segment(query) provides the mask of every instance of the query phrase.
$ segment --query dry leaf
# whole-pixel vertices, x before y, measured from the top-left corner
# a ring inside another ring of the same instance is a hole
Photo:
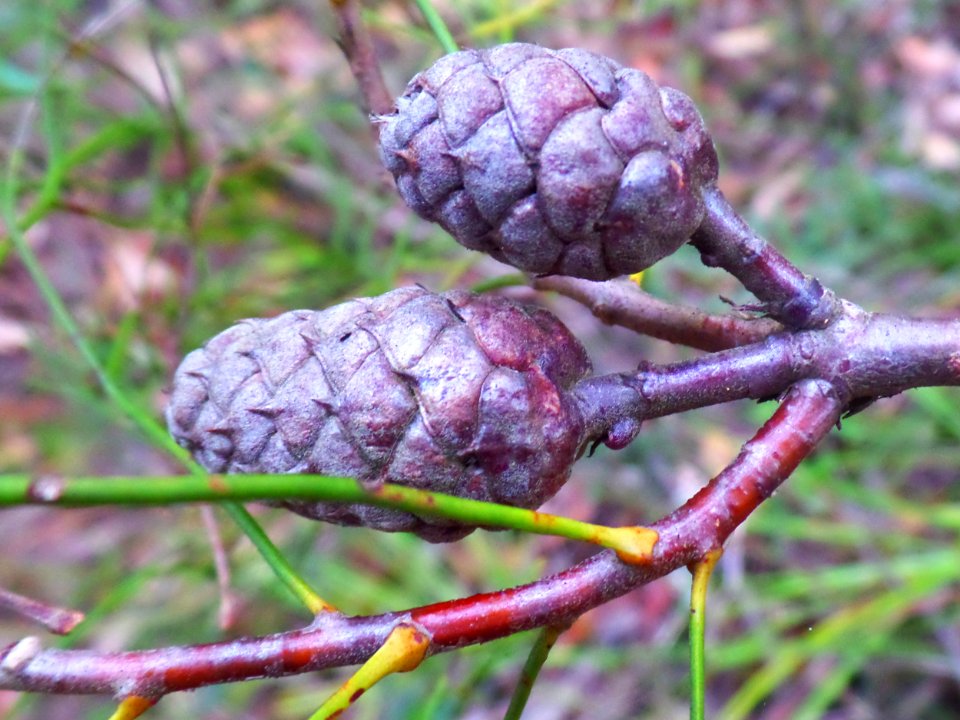
[[[733,60],[756,57],[767,53],[774,47],[774,37],[770,28],[764,23],[734,28],[716,33],[708,42],[706,48],[709,53],[718,59]]]
[[[921,148],[922,159],[931,167],[939,170],[955,170],[960,169],[960,141],[941,132],[929,132],[924,139]]]
[[[0,317],[0,355],[5,355],[12,354],[25,349],[29,342],[29,334],[25,325],[13,319]]]

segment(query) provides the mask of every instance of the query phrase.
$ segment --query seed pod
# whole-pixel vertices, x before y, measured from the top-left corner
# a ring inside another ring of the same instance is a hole
[[[267,320],[245,320],[228,329],[185,358],[176,373],[166,419],[172,435],[210,472],[253,473],[312,473],[351,476],[372,484],[385,481],[472,498],[531,508],[540,505],[563,485],[584,443],[584,422],[569,389],[591,369],[583,347],[551,313],[501,298],[458,291],[436,294],[417,287],[395,290],[377,298],[355,300],[320,311],[298,310]],[[412,531],[431,541],[454,540],[472,530],[440,519],[369,506],[292,500],[280,504],[309,517],[345,525],[362,525],[388,531]]]
[[[644,73],[582,49],[549,50],[532,44],[512,43],[485,50],[467,50],[448,55],[412,79],[393,114],[381,118],[380,153],[407,204],[425,219],[437,221],[462,244],[532,273],[568,275],[597,280],[640,271],[684,245],[705,215],[700,189],[716,180],[718,158],[693,101],[675,89],[659,87]]]

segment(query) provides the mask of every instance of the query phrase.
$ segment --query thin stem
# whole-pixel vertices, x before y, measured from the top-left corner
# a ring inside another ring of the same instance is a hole
[[[706,206],[706,217],[690,241],[700,251],[702,259],[706,265],[725,269],[739,279],[763,304],[762,308],[772,317],[790,328],[799,329],[821,327],[829,323],[838,310],[838,300],[832,292],[824,289],[815,278],[805,275],[775,248],[752,230],[714,185],[705,190],[703,195]]]
[[[419,628],[402,622],[392,630],[382,646],[311,716],[309,720],[329,720],[338,716],[371,687],[389,674],[411,671],[421,664],[429,648],[429,636]]]
[[[665,302],[640,289],[635,282],[623,279],[597,282],[562,276],[551,276],[535,279],[531,284],[538,290],[554,291],[580,302],[604,323],[616,325],[669,342],[708,351],[716,351],[744,345],[759,341],[776,332],[783,330],[783,326],[773,320],[761,318],[749,319],[728,315],[712,315],[693,308],[680,306]]]
[[[429,0],[414,0],[417,6],[423,15],[428,25],[443,49],[445,53],[452,53],[456,52],[460,49],[457,43],[446,24],[440,15]]]
[[[218,623],[221,630],[227,630],[233,627],[236,619],[237,604],[235,595],[231,586],[231,574],[229,561],[215,513],[213,507],[209,505],[203,505],[200,509],[201,515],[213,555],[215,571],[220,598],[220,605]]]
[[[389,484],[369,490],[351,478],[314,475],[240,475],[125,477],[78,477],[70,478],[47,476],[34,479],[22,474],[0,475],[0,507],[27,504],[41,504],[65,507],[124,504],[129,505],[162,505],[186,502],[223,502],[227,510],[269,562],[279,559],[279,552],[238,500],[305,500],[368,504],[457,521],[469,526],[497,527],[582,541],[613,549],[625,562],[642,563],[649,559],[658,534],[647,528],[633,526],[609,527],[526,509]],[[279,565],[274,572],[315,612],[332,608],[315,598],[315,593]]]
[[[690,720],[705,720],[705,687],[706,683],[705,654],[706,603],[709,580],[722,554],[722,550],[716,549],[705,554],[703,558],[691,567],[693,578],[691,590],[689,638],[690,648],[690,683],[691,687],[690,708]]]
[[[370,492],[367,502],[421,514],[434,515],[470,524],[508,528],[537,534],[554,535],[595,544],[615,550],[624,562],[643,563],[648,559],[658,538],[655,532],[643,527],[629,527],[613,528],[531,510],[480,501],[390,484],[386,484]]]
[[[388,114],[393,109],[393,96],[387,89],[368,29],[361,20],[357,0],[329,0],[336,18],[338,29],[338,41],[360,89],[365,111],[374,115]]]
[[[0,608],[5,608],[38,624],[55,634],[66,635],[84,619],[84,614],[79,611],[55,606],[0,588]]]
[[[489,42],[488,38],[506,33],[512,34],[515,29],[536,21],[554,7],[560,4],[563,0],[531,0],[527,2],[514,4],[513,9],[503,12],[499,12],[488,20],[476,23],[469,28],[469,32],[472,38]]]
[[[520,678],[516,686],[507,710],[504,716],[504,720],[519,720],[531,694],[533,687],[550,652],[559,637],[569,626],[547,626],[540,631],[523,667]]]
[[[251,542],[278,579],[302,602],[308,611],[315,615],[327,611],[335,611],[334,607],[325,601],[320,596],[295,569],[269,538],[259,524],[241,504],[228,502],[224,504],[225,509]]]
[[[277,577],[310,612],[315,615],[325,612],[338,612],[335,607],[321,598],[303,578],[300,574],[295,571],[280,551],[246,509],[239,502],[224,502],[224,508],[241,529],[274,572]]]
[[[474,293],[481,294],[505,288],[509,288],[521,286],[525,286],[529,280],[524,273],[508,273],[489,277],[474,284],[470,287],[470,291]]]
[[[320,615],[309,628],[268,636],[235,639],[221,643],[113,653],[84,650],[42,649],[37,642],[21,641],[0,654],[0,688],[53,693],[112,693],[121,691],[153,697],[206,685],[267,676],[279,676],[366,662],[382,645],[400,618],[424,630],[431,639],[431,653],[448,651],[538,627],[568,623],[588,610],[701,558],[722,545],[731,532],[781,484],[835,424],[845,403],[824,381],[806,381],[795,386],[771,418],[744,447],[737,459],[681,508],[654,525],[661,535],[650,564],[626,565],[610,552],[602,552],[563,572],[522,586],[378,616],[346,618],[333,614]]]

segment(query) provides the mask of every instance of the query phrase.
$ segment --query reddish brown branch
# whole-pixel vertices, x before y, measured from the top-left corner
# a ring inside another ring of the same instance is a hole
[[[554,291],[578,301],[605,323],[624,327],[649,336],[707,351],[716,351],[753,343],[784,329],[781,324],[766,318],[748,319],[727,315],[712,315],[693,308],[675,305],[661,300],[640,289],[635,282],[625,279],[597,282],[563,276],[549,276],[533,280],[533,286],[539,290]]]
[[[212,549],[215,570],[220,597],[220,605],[218,617],[220,630],[227,630],[233,627],[237,617],[238,607],[238,599],[231,586],[231,579],[230,564],[212,505],[203,505],[201,509],[201,515],[206,533]]]
[[[624,565],[612,552],[602,552],[566,571],[520,587],[417,608],[407,612],[352,618],[325,613],[309,628],[268,636],[212,644],[120,653],[73,650],[41,650],[33,638],[22,641],[0,652],[0,688],[49,693],[96,693],[154,698],[173,692],[213,684],[269,676],[274,677],[363,662],[376,650],[398,622],[416,622],[430,637],[432,654],[487,641],[535,627],[567,622],[594,607],[700,558],[705,552],[721,546],[729,535],[793,470],[835,423],[845,402],[827,382],[811,379],[796,386],[769,420],[729,467],[682,507],[655,525],[661,536],[651,563],[641,566]]]
[[[330,4],[336,17],[339,35],[338,42],[347,60],[360,89],[365,109],[369,114],[380,115],[389,113],[393,108],[393,96],[387,89],[374,49],[372,39],[365,25],[361,22],[359,6],[357,0],[331,0]]]
[[[5,608],[13,612],[41,625],[51,632],[63,635],[67,634],[84,619],[84,614],[79,611],[50,605],[0,588],[0,608]]]

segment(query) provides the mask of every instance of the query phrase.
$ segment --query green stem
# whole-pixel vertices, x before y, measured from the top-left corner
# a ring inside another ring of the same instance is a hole
[[[423,15],[428,25],[436,37],[445,52],[450,53],[456,52],[460,49],[457,43],[446,24],[429,0],[415,0],[417,6]]]
[[[654,530],[633,526],[613,528],[540,512],[390,484],[369,491],[353,479],[318,475],[294,475],[276,474],[128,477],[79,477],[67,478],[48,476],[34,479],[22,474],[0,476],[0,507],[24,504],[44,504],[65,507],[100,505],[162,505],[180,503],[296,499],[318,501],[368,504],[454,520],[469,525],[498,527],[583,541],[615,550],[625,562],[643,563],[648,560],[658,537]]]
[[[568,627],[549,626],[542,629],[532,647],[522,670],[520,678],[514,692],[507,710],[504,716],[504,720],[519,720],[528,700],[539,673],[557,639]]]
[[[289,564],[279,550],[248,511],[239,502],[224,502],[223,507],[252,543],[274,572],[277,577],[302,603],[314,616],[324,612],[338,612],[335,607],[321,598]]]
[[[709,580],[716,565],[722,555],[721,548],[709,552],[691,568],[693,579],[691,591],[689,636],[690,650],[690,680],[691,684],[690,713],[691,720],[705,720],[705,654],[706,600]]]
[[[587,523],[564,517],[500,504],[480,501],[390,484],[385,484],[369,493],[360,490],[367,498],[358,501],[406,510],[414,513],[439,516],[469,524],[497,526],[531,533],[560,536],[615,549],[625,562],[644,563],[649,557],[658,538],[656,531],[640,527],[615,528]]]
[[[470,289],[473,293],[481,294],[504,288],[512,287],[525,286],[529,284],[528,276],[521,273],[510,273],[492,277],[472,285]]]

